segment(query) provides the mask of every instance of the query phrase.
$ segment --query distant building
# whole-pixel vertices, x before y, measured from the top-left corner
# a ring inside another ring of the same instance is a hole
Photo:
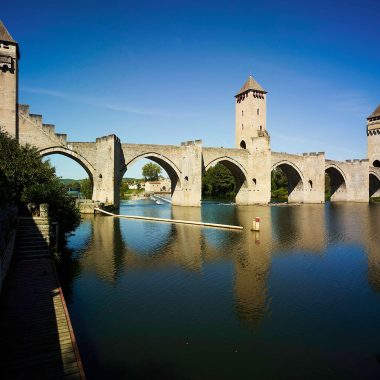
[[[145,184],[145,192],[147,193],[170,192],[171,190],[171,183],[169,179],[162,179],[164,180],[152,181],[147,181]]]

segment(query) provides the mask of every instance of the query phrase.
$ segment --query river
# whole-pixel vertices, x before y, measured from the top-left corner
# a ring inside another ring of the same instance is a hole
[[[244,231],[235,231],[112,218],[101,216],[86,216],[67,244],[72,256],[63,260],[60,267],[60,276],[72,322],[88,379],[354,379],[376,379],[380,377],[380,204],[343,204],[305,205],[290,207],[241,206],[205,202],[201,208],[170,207],[146,200],[125,202],[121,207],[120,214],[139,215],[240,225],[244,227]],[[255,216],[261,217],[261,232],[249,231]]]

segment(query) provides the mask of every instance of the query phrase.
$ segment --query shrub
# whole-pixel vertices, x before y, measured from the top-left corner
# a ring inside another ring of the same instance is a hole
[[[14,202],[22,207],[26,203],[47,203],[49,206],[49,216],[50,220],[57,220],[60,224],[60,239],[61,241],[79,225],[80,221],[80,214],[75,202],[68,194],[65,187],[55,175],[55,169],[47,162],[43,162],[36,148],[29,146],[20,146],[17,141],[2,131],[0,131],[0,179],[1,187],[0,196],[2,195],[7,202]]]

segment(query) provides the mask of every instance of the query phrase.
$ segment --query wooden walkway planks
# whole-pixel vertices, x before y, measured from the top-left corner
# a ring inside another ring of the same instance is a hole
[[[0,379],[84,379],[85,377],[70,320],[55,268],[55,263],[51,257],[43,257],[35,258],[34,252],[31,258],[25,257],[25,253],[18,257],[17,251],[0,296]]]

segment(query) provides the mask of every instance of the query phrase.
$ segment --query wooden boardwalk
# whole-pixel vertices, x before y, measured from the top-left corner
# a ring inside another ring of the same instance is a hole
[[[37,228],[34,230],[28,227],[26,235],[20,230],[16,239],[18,243],[12,265],[0,298],[0,379],[85,379],[84,373],[71,324],[57,275],[54,262],[50,255],[47,255],[41,243],[43,238]],[[32,246],[41,248],[32,248],[29,255],[27,250],[28,240]]]

